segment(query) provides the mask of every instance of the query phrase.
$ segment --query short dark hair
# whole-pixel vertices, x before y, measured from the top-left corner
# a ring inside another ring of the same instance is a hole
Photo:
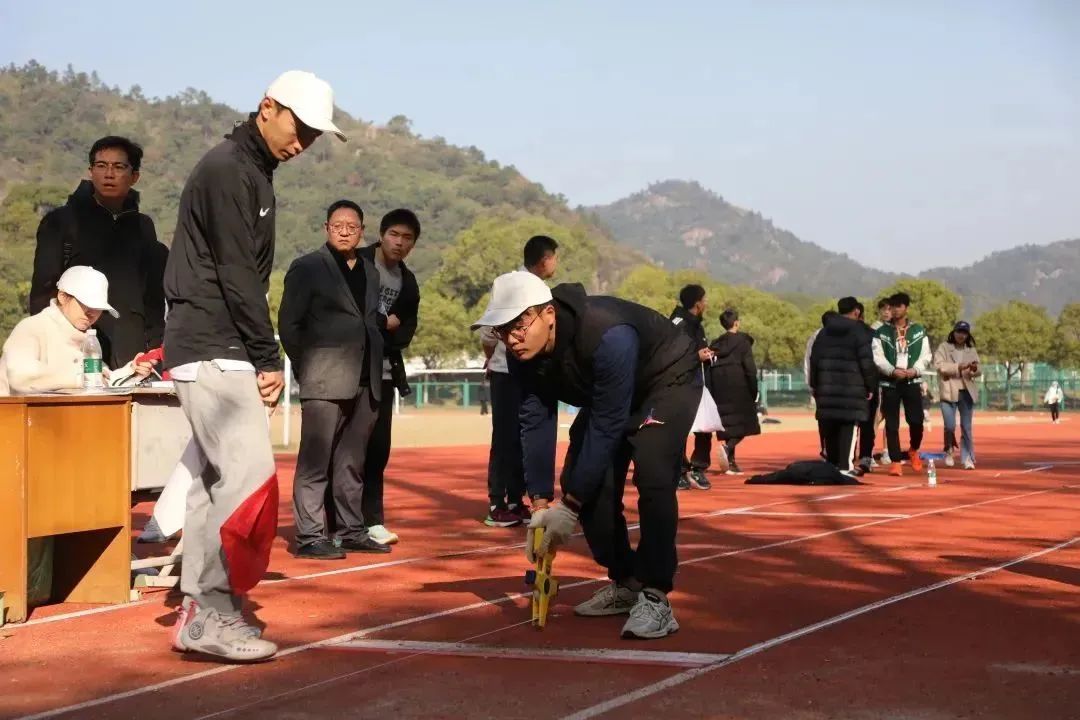
[[[857,309],[859,305],[857,298],[850,296],[839,298],[837,305],[837,310],[840,315],[848,315]]]
[[[106,149],[120,149],[125,153],[133,171],[137,173],[140,169],[143,156],[143,150],[141,146],[125,137],[117,136],[106,136],[96,141],[92,146],[88,154],[90,166],[95,162],[97,153]]]
[[[391,211],[384,215],[380,223],[380,237],[386,233],[388,229],[396,225],[404,225],[410,228],[413,232],[415,236],[414,240],[418,240],[421,234],[421,225],[415,213],[408,209],[399,208]]]
[[[880,299],[877,303],[877,308],[879,311],[883,308],[890,306],[890,299],[886,297]]]
[[[857,301],[854,309],[858,311],[860,316],[865,316],[865,307],[861,302]]]
[[[821,323],[823,327],[830,317],[834,316],[838,314],[836,311],[830,309],[824,312],[821,317]]]
[[[356,203],[350,200],[342,199],[331,204],[328,208],[326,214],[326,221],[328,222],[334,213],[340,209],[348,209],[356,211],[362,225],[364,221],[364,213],[361,207]]]
[[[911,302],[910,296],[904,292],[897,292],[889,298],[889,303],[890,307],[905,306],[910,306]]]
[[[721,313],[720,320],[722,327],[726,330],[730,330],[739,318],[738,312],[734,309],[728,308]]]
[[[706,292],[703,286],[696,284],[688,284],[680,292],[679,297],[680,303],[684,309],[690,309],[705,297]]]
[[[543,235],[537,235],[532,237],[525,243],[523,251],[523,261],[526,268],[533,267],[542,261],[549,254],[555,254],[559,246],[557,242],[551,237]]]

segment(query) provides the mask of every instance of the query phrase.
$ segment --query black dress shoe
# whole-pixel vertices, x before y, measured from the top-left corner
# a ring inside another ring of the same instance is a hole
[[[343,559],[347,556],[342,550],[336,547],[333,543],[328,540],[319,540],[314,542],[305,544],[298,547],[295,553],[296,557],[301,558],[327,560]]]
[[[392,550],[391,546],[379,543],[369,537],[365,537],[358,540],[342,540],[340,544],[340,549],[347,552],[384,553],[390,553]]]

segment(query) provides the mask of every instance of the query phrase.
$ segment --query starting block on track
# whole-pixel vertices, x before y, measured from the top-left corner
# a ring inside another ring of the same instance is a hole
[[[538,555],[544,532],[544,528],[537,528],[533,534],[533,550],[536,555],[535,568],[525,572],[525,584],[533,588],[531,603],[532,625],[540,630],[545,627],[551,602],[558,594],[558,580],[552,576],[552,566],[555,555],[554,551],[542,556]]]

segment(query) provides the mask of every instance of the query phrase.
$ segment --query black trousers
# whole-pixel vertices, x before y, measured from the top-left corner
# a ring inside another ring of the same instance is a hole
[[[619,583],[633,577],[645,586],[665,592],[671,591],[677,564],[676,537],[678,520],[677,483],[686,440],[696,414],[702,386],[688,384],[667,387],[646,399],[642,405],[646,414],[651,408],[653,418],[662,422],[631,429],[619,440],[608,472],[599,491],[583,504],[580,519],[588,545],[596,562],[607,569],[609,578]],[[633,482],[637,489],[640,524],[640,539],[636,550],[631,548],[624,511],[623,499],[627,473],[631,461],[634,465]],[[565,460],[562,478],[563,488],[576,463],[589,421],[589,410],[582,407],[570,430],[570,446]]]
[[[525,494],[525,486],[521,437],[520,433],[519,412],[521,401],[521,389],[508,373],[492,372],[491,377],[492,425],[491,447],[488,466],[488,484],[490,505],[503,508],[510,504],[520,504]]]
[[[1051,413],[1052,421],[1057,421],[1060,416],[1060,403],[1055,402],[1049,405]]]
[[[881,392],[878,388],[868,402],[868,420],[859,424],[860,447],[859,458],[872,458],[876,441],[876,419],[881,399]]]
[[[885,431],[889,456],[893,462],[898,462],[903,457],[899,440],[900,408],[903,407],[905,419],[910,432],[910,450],[919,451],[923,436],[924,415],[922,406],[921,383],[902,381],[891,387],[882,387],[882,407],[885,418]]]
[[[383,504],[384,476],[390,455],[392,430],[393,407],[395,390],[392,380],[384,379],[382,383],[382,391],[381,400],[378,405],[376,421],[368,443],[365,461],[365,471],[366,485],[362,500],[362,512],[369,525],[384,525],[384,508]]]
[[[856,426],[854,422],[830,420],[818,420],[819,432],[824,441],[826,460],[843,472],[854,470],[855,454],[857,447]]]
[[[354,540],[366,536],[365,516],[362,507],[362,499],[365,493],[365,456],[369,438],[375,425],[377,410],[370,388],[362,387],[355,398],[348,400],[302,400],[302,427],[293,492],[296,544],[300,546],[328,538],[328,524],[337,529],[340,538]],[[333,519],[327,523],[326,515],[332,515]]]
[[[681,467],[683,474],[692,470],[705,471],[711,466],[712,438],[712,433],[694,433],[694,448],[691,456],[688,460],[684,454]]]

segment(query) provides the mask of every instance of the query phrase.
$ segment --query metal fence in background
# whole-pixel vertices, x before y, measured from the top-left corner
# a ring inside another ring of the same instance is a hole
[[[1029,366],[1021,378],[1007,383],[1003,366],[986,366],[980,381],[980,396],[978,408],[982,410],[1026,411],[1046,409],[1043,399],[1051,381],[1058,380],[1066,394],[1062,410],[1074,410],[1080,406],[1080,373],[1073,371],[1061,371],[1044,364]],[[395,413],[408,412],[412,409],[444,408],[479,408],[481,403],[489,400],[485,371],[481,368],[451,368],[409,371],[409,382],[413,392],[408,398],[400,398],[395,391]],[[761,372],[759,386],[761,403],[768,408],[810,408],[810,400],[802,368],[798,369]],[[289,445],[292,429],[290,407],[298,402],[298,384],[292,376],[291,362],[285,358],[285,393],[282,444]],[[929,381],[932,400],[938,397],[936,376]]]

